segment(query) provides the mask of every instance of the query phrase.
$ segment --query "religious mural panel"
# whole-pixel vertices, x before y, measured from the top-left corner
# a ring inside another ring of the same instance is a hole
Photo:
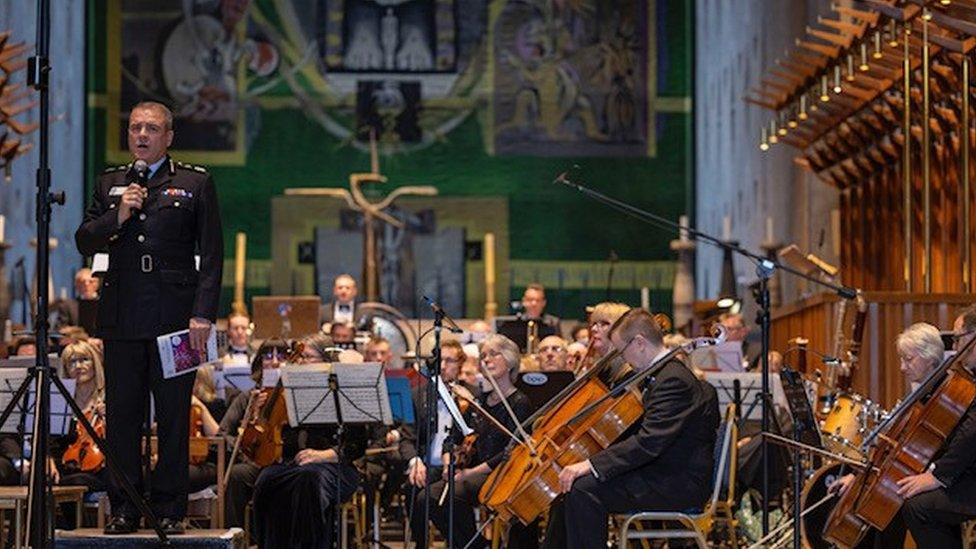
[[[362,151],[374,132],[384,153],[412,152],[443,139],[473,114],[487,112],[483,148],[490,154],[633,156],[653,153],[652,108],[654,69],[651,59],[654,21],[649,0],[616,0],[604,2],[581,0],[291,0],[266,1],[230,0],[108,0],[108,93],[107,156],[111,162],[125,159],[125,123],[129,108],[139,100],[156,99],[173,106],[179,128],[174,147],[185,160],[209,164],[246,165],[247,147],[261,133],[261,109],[267,103],[289,101],[336,138]]]

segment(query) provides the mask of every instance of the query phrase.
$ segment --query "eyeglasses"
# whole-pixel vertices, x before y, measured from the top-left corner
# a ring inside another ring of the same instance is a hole
[[[481,356],[485,359],[492,359],[504,355],[500,351],[494,350],[483,350]]]
[[[441,361],[444,363],[456,364],[456,363],[460,362],[459,359],[450,357],[442,357]]]
[[[277,359],[280,361],[285,359],[285,352],[276,350],[272,350],[266,352],[261,355],[263,360],[273,360]]]
[[[558,353],[566,351],[563,347],[554,345],[552,346],[547,346],[539,348],[539,352],[553,352]]]

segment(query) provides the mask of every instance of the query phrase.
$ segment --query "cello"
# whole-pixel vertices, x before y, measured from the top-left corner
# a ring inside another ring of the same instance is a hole
[[[847,491],[841,496],[827,520],[823,534],[824,539],[840,547],[854,547],[863,539],[870,526],[883,531],[898,512],[904,500],[897,492],[899,480],[925,471],[936,454],[946,442],[976,397],[976,377],[965,366],[975,348],[975,337],[958,353],[947,359],[927,376],[921,385],[892,412],[891,416],[871,433],[861,447],[866,452],[873,444],[866,467],[858,473]]]
[[[699,347],[724,341],[724,331],[716,338],[697,338],[670,351],[648,368],[609,390],[595,375],[610,362],[617,352],[609,353],[581,378],[569,386],[567,396],[557,395],[552,406],[547,406],[537,420],[537,427],[532,436],[534,445],[523,444],[515,447],[507,461],[493,471],[479,493],[481,503],[493,510],[503,519],[516,518],[527,525],[534,521],[552,502],[560,492],[558,475],[562,468],[570,464],[586,460],[613,443],[644,415],[640,383],[643,379],[654,375],[679,353],[687,353]]]

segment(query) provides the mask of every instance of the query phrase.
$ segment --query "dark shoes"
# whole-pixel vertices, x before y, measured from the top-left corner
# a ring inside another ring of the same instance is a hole
[[[139,525],[139,518],[120,515],[111,517],[111,519],[104,529],[105,535],[125,535],[135,533]],[[159,519],[159,523],[162,530],[166,535],[181,535],[185,533],[185,526],[182,520],[166,517]]]
[[[122,515],[112,516],[109,522],[104,529],[104,534],[109,535],[125,535],[135,533],[138,528],[139,521],[138,517],[129,517]]]
[[[166,535],[181,535],[185,533],[185,526],[182,520],[166,517],[160,519],[159,523],[162,530]]]

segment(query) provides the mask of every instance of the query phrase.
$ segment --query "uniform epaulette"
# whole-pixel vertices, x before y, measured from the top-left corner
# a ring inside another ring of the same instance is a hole
[[[124,171],[128,170],[131,166],[131,164],[125,164],[123,165],[115,166],[111,166],[104,169],[103,173],[110,173],[118,171]]]
[[[188,170],[192,170],[201,173],[206,174],[207,172],[206,168],[200,166],[182,162],[176,162],[176,166],[180,168]]]

